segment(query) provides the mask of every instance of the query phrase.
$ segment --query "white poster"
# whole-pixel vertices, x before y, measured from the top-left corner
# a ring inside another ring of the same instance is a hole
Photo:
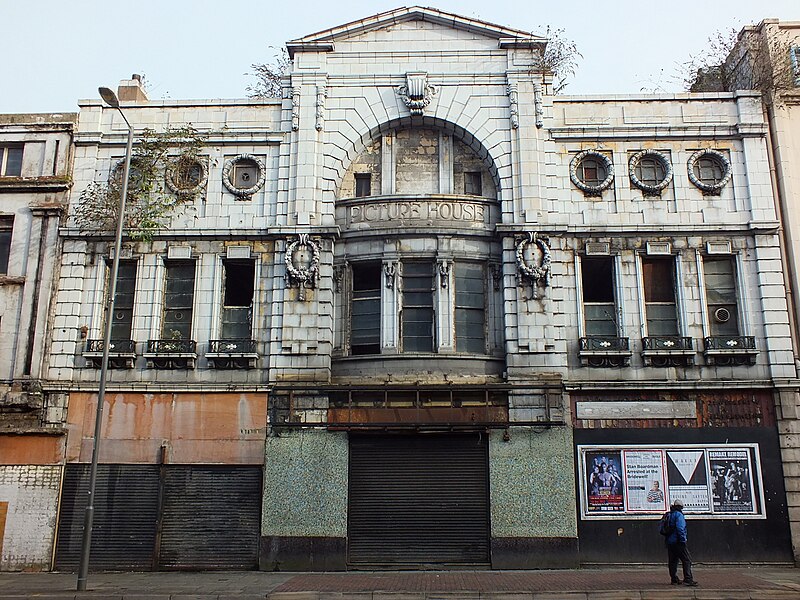
[[[684,506],[684,513],[711,512],[711,506],[708,481],[705,465],[705,449],[688,449],[686,450],[670,450],[666,451],[667,461],[667,476],[670,501],[681,500]]]
[[[627,511],[634,513],[660,513],[667,510],[667,500],[665,490],[664,452],[660,450],[624,450],[623,454],[625,466],[625,477],[627,505]]]

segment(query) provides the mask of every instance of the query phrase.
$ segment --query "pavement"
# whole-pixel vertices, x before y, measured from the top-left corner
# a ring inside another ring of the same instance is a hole
[[[89,573],[87,591],[77,592],[75,573],[0,573],[0,600],[34,599],[42,600],[88,599],[119,600],[497,600],[800,600],[800,568],[765,566],[717,567],[695,565],[695,576],[701,584],[695,588],[671,585],[665,568],[625,566],[597,569],[526,571],[402,571],[315,573],[263,572],[193,572]]]

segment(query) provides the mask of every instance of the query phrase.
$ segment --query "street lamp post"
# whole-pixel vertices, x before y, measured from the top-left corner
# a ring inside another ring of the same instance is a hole
[[[89,564],[94,513],[94,503],[101,432],[103,408],[107,378],[113,319],[122,237],[133,141],[133,128],[120,108],[119,100],[110,88],[100,87],[98,91],[105,103],[119,112],[128,128],[128,132],[123,177],[117,217],[115,242],[105,316],[104,339],[97,402],[92,455],[81,549],[81,555],[77,585],[77,591],[85,591],[86,587]]]

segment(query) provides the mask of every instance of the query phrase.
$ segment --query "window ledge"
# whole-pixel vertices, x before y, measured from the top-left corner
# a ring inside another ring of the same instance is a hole
[[[27,279],[23,276],[16,276],[0,275],[0,286],[11,285],[23,285]]]
[[[63,191],[69,188],[72,182],[69,178],[54,176],[46,176],[42,177],[0,177],[0,192],[29,191],[47,191],[52,192],[59,191]]]

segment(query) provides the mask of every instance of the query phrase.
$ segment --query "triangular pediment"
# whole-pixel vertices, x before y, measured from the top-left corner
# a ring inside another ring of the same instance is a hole
[[[499,46],[544,46],[547,40],[532,33],[501,26],[475,19],[441,11],[433,8],[413,7],[409,8],[403,7],[314,33],[287,43],[287,47],[292,55],[296,51],[309,51],[332,50],[336,41],[349,39],[379,30],[393,28],[399,24],[417,21],[423,21],[454,30],[468,32],[474,35],[497,40]]]

